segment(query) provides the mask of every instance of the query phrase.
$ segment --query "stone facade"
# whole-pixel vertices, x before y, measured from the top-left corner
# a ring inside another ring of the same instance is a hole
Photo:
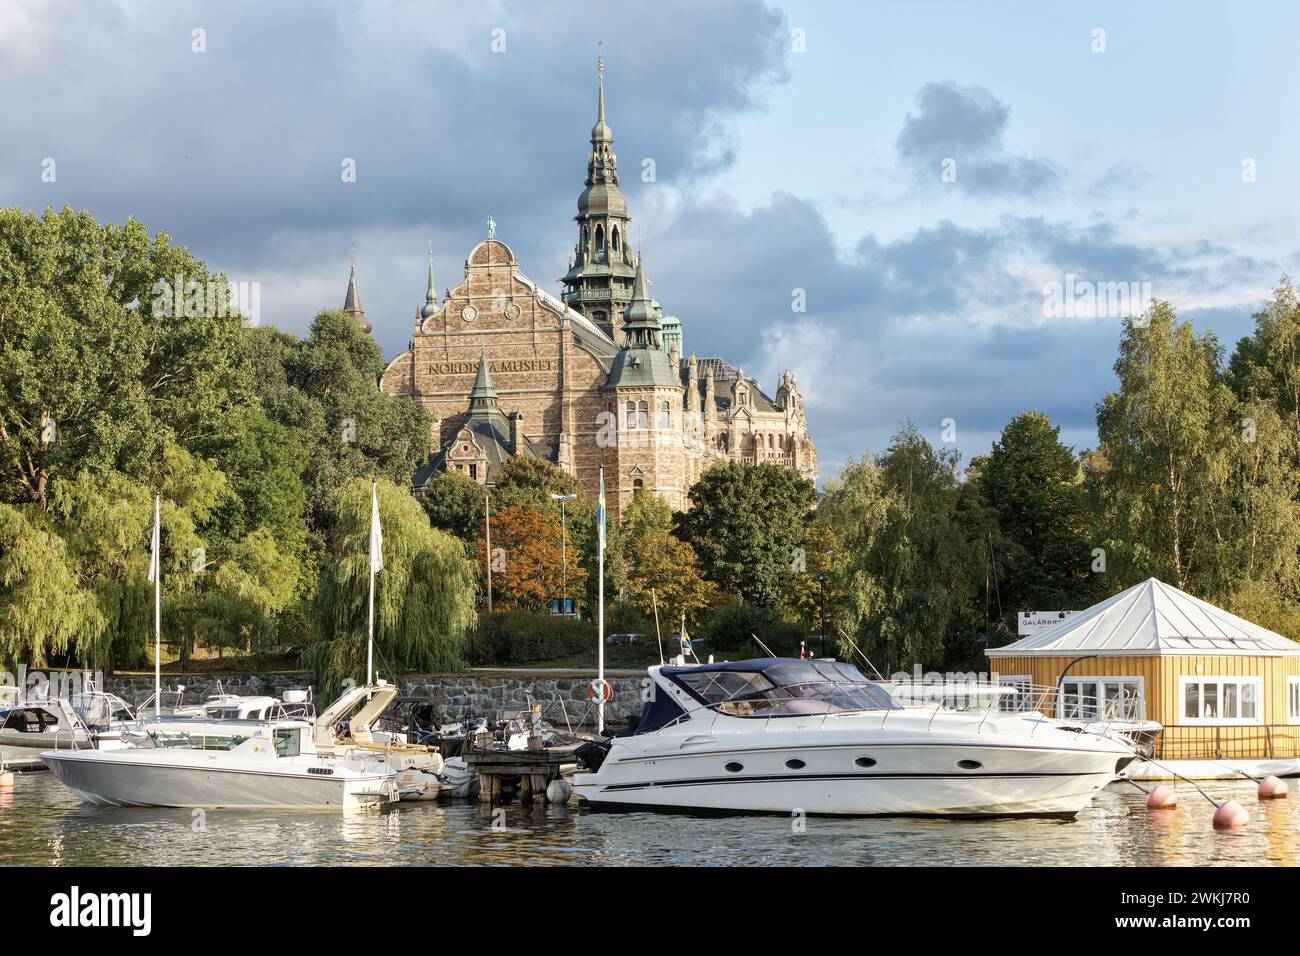
[[[579,199],[578,238],[559,299],[522,274],[512,251],[489,224],[489,238],[474,247],[464,263],[464,279],[439,300],[430,267],[424,307],[418,310],[409,349],[391,361],[382,379],[383,391],[419,402],[437,417],[439,453],[414,476],[417,491],[440,470],[452,469],[491,487],[504,463],[519,453],[545,459],[578,478],[587,493],[595,497],[603,467],[608,509],[618,516],[638,490],[653,491],[678,511],[689,506],[688,489],[710,465],[726,461],[769,462],[790,467],[816,480],[816,450],[808,434],[801,393],[788,371],[772,398],[741,370],[718,358],[683,357],[684,326],[649,297],[643,261],[627,247],[628,206],[619,186],[611,131],[604,117],[603,73],[585,188]],[[359,312],[354,280],[349,286],[349,304]]]

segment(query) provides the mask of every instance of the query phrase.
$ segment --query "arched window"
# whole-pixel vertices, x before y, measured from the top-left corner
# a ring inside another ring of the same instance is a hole
[[[595,249],[598,254],[604,252],[605,236],[604,230],[601,225],[597,225],[595,231]]]
[[[637,411],[636,402],[632,401],[628,401],[626,405],[626,420],[625,427],[628,429],[634,429],[636,426],[636,413]]]
[[[649,429],[649,420],[648,403],[644,400],[639,403],[638,414],[638,428]]]
[[[644,484],[642,478],[637,478],[633,480],[633,486],[634,494],[639,492],[643,490]]]
[[[611,231],[612,250],[617,255],[620,251],[620,234],[618,228],[614,227]]]
[[[671,428],[671,416],[670,405],[668,401],[663,401],[660,405],[660,417],[659,428],[666,430]]]
[[[581,247],[584,252],[588,249],[590,238],[588,227],[583,226],[581,232]]]

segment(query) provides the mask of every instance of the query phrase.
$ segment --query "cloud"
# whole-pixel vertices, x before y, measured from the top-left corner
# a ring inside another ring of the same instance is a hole
[[[953,184],[966,193],[979,196],[1036,195],[1057,188],[1063,176],[1048,160],[1007,155],[1002,144],[1011,113],[1008,107],[982,86],[962,86],[950,80],[925,84],[916,95],[917,112],[908,112],[895,144],[899,154],[920,182]]]
[[[1258,285],[1277,279],[1278,264],[1262,262],[1245,272],[1230,247],[1218,242],[1141,242],[1126,237],[1118,225],[1103,221],[1081,225],[1042,217],[1004,216],[985,228],[940,221],[886,241],[867,233],[843,256],[817,204],[781,191],[763,204],[747,211],[725,196],[697,198],[658,215],[653,260],[647,259],[657,298],[683,321],[685,350],[729,357],[771,390],[784,370],[792,369],[804,392],[823,477],[841,466],[846,458],[882,450],[902,421],[913,421],[937,444],[944,417],[957,420],[958,448],[967,456],[985,452],[1008,419],[1026,408],[1040,408],[1062,427],[1064,440],[1080,448],[1095,444],[1095,405],[1114,383],[1112,368],[1125,314],[1045,315],[1044,284],[1073,274],[1077,282],[1151,282],[1151,294],[1170,300],[1200,327],[1213,327],[1227,345],[1249,330],[1249,316],[1261,303]],[[807,312],[792,312],[794,289],[805,291]],[[1233,304],[1213,308],[1199,305],[1209,299]]]
[[[637,182],[644,158],[654,159],[659,181],[684,186],[729,164],[728,118],[754,108],[763,86],[785,80],[785,18],[757,0],[729,0],[705,6],[681,0],[616,9],[575,4],[433,3],[377,0],[364,6],[289,0],[268,4],[208,4],[195,1],[160,4],[116,3],[18,4],[0,22],[16,30],[0,49],[35,53],[0,57],[0,86],[23,93],[9,98],[0,150],[0,189],[12,203],[36,209],[68,203],[112,222],[135,216],[152,229],[163,229],[217,267],[263,284],[263,302],[294,302],[297,290],[331,279],[342,290],[350,246],[357,244],[367,308],[404,318],[421,295],[426,240],[433,239],[440,281],[450,282],[490,212],[530,273],[546,283],[563,269],[596,110],[596,41],[603,41],[610,119],[625,181]],[[301,330],[315,308],[275,320]],[[56,160],[57,182],[41,182],[42,159]],[[407,274],[415,264],[413,287],[393,288],[389,282]],[[356,183],[343,182],[344,161],[356,161]],[[203,52],[195,52],[195,30],[202,30]],[[314,307],[337,304],[340,291]],[[285,281],[290,271],[315,273]]]

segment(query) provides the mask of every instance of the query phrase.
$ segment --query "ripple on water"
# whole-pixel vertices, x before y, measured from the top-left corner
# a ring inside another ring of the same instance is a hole
[[[1180,784],[1176,811],[1147,812],[1142,792],[1126,784],[1109,786],[1074,822],[1022,819],[951,821],[909,818],[808,818],[799,833],[789,819],[773,816],[700,817],[676,814],[591,814],[568,807],[506,807],[502,818],[476,802],[404,804],[390,812],[352,815],[288,811],[206,811],[88,807],[80,804],[51,774],[19,774],[14,791],[0,794],[0,859],[9,864],[166,866],[214,864],[310,865],[314,864],[517,865],[843,865],[864,866],[948,864],[1098,866],[1173,865],[1294,865],[1300,852],[1300,798],[1258,802],[1252,784],[1215,782],[1201,785],[1216,801],[1234,796],[1252,813],[1249,827],[1238,831],[1214,831],[1210,824],[1213,807],[1194,788]]]

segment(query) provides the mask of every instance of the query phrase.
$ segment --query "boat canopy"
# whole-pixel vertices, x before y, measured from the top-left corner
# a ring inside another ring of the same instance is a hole
[[[704,704],[732,716],[787,716],[899,709],[888,692],[862,675],[853,665],[835,661],[765,658],[694,666],[662,667],[660,673]]]

